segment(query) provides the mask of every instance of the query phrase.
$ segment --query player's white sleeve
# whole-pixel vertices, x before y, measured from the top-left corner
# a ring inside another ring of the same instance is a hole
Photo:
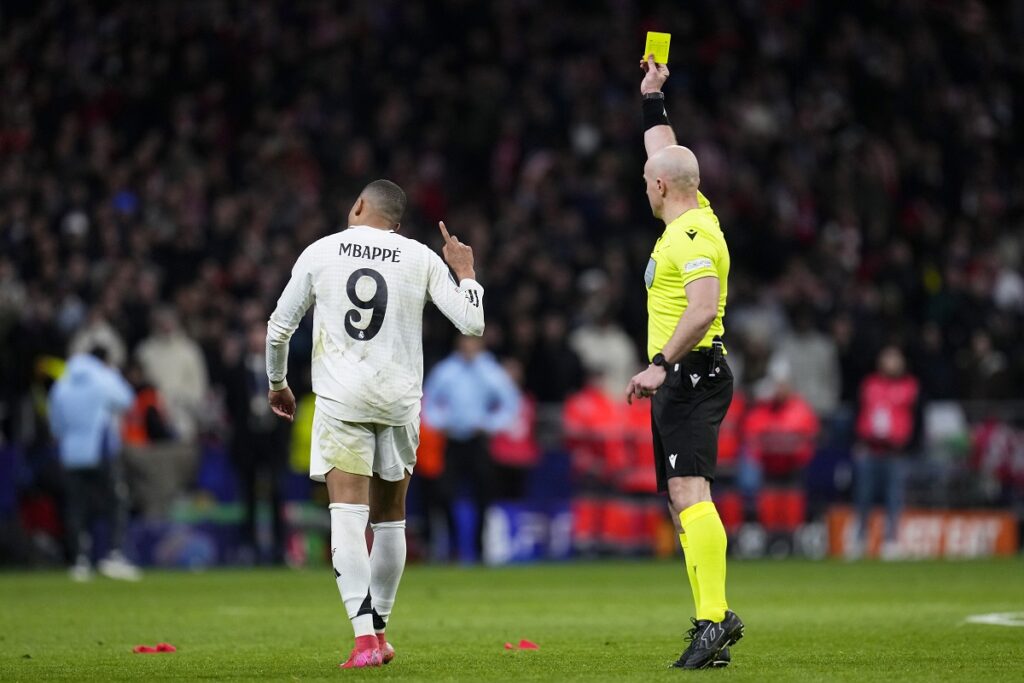
[[[305,252],[297,260],[290,279],[283,291],[268,322],[266,346],[266,367],[271,389],[278,390],[287,386],[285,379],[287,368],[289,341],[314,299],[312,275],[308,266],[308,259]]]
[[[437,254],[431,251],[428,260],[428,293],[430,298],[438,308],[454,325],[463,334],[480,337],[484,332],[483,287],[473,279],[464,279],[457,285],[450,274],[448,268]]]

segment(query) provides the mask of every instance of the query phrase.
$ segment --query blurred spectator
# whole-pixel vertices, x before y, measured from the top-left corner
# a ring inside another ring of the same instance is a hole
[[[847,314],[840,314],[833,319],[831,325],[831,334],[835,342],[839,363],[841,379],[840,383],[841,389],[840,397],[843,403],[847,405],[855,404],[858,398],[858,389],[860,381],[871,370],[871,359],[865,351],[866,344],[857,335],[852,318]]]
[[[858,539],[854,552],[862,552],[867,536],[869,515],[876,497],[884,497],[886,509],[885,541],[882,550],[883,557],[895,557],[898,526],[903,507],[907,460],[921,432],[921,405],[918,380],[907,372],[905,356],[898,346],[885,346],[879,355],[877,372],[867,377],[861,385],[856,431],[859,443],[854,455],[854,494],[859,516]]]
[[[1024,512],[1024,430],[993,418],[984,421],[973,429],[971,435],[971,464],[982,476],[983,484],[995,502],[1014,507],[1018,513]]]
[[[622,400],[605,392],[601,373],[595,368],[587,373],[587,381],[581,389],[568,397],[563,406],[562,421],[566,444],[571,456],[572,468],[578,490],[592,490],[607,484],[611,476],[609,463],[625,461],[626,438],[628,432]]]
[[[198,436],[200,418],[208,387],[206,363],[200,347],[180,328],[176,315],[169,309],[165,308],[153,314],[153,334],[140,343],[137,352],[138,360],[148,380],[152,382],[166,403],[174,431],[179,440],[188,443],[194,443]]]
[[[456,539],[452,504],[463,494],[473,499],[477,515],[476,544],[477,559],[482,558],[482,537],[486,511],[495,496],[496,472],[489,441],[493,435],[511,426],[519,414],[521,399],[516,385],[492,354],[487,351],[480,337],[458,336],[456,350],[431,371],[425,383],[423,412],[425,420],[434,428],[444,432],[447,440],[445,454],[444,488],[441,493],[448,509],[450,539]]]
[[[602,312],[596,318],[581,325],[572,332],[569,338],[570,345],[581,360],[585,368],[591,372],[600,371],[602,389],[608,394],[613,396],[623,393],[625,387],[641,365],[635,345],[625,331],[614,322],[606,312]]]
[[[744,436],[747,452],[762,475],[773,480],[799,481],[795,479],[813,457],[820,428],[819,421],[812,407],[794,390],[790,379],[783,375],[763,379],[755,391],[755,400],[744,416]]]
[[[125,447],[145,447],[153,444],[171,440],[173,436],[166,407],[159,393],[153,385],[148,382],[138,364],[134,363],[128,367],[126,378],[134,390],[135,399],[131,406],[124,414],[122,420],[122,438]]]
[[[950,353],[946,345],[942,329],[932,321],[923,326],[921,337],[918,341],[918,347],[914,354],[914,372],[920,379],[922,396],[930,400],[950,400],[959,397],[958,380],[955,364],[950,361]]]
[[[181,495],[193,472],[195,461],[195,448],[177,440],[171,424],[169,412],[159,391],[147,379],[136,361],[128,367],[127,378],[135,392],[135,400],[122,419],[122,432],[124,444],[123,463],[133,508],[146,520],[159,522],[168,520],[174,500]]]
[[[526,369],[527,386],[531,387],[538,401],[545,402],[560,402],[581,385],[583,380],[583,368],[578,355],[569,344],[566,318],[560,313],[547,313],[543,318],[540,338],[535,347],[530,350],[529,362]]]
[[[749,391],[769,376],[774,360],[774,365],[779,367],[786,366],[786,362],[773,354],[772,339],[766,336],[759,330],[744,337],[740,337],[743,343],[734,345],[728,347],[730,367],[734,364],[737,368],[733,377],[739,377],[739,381],[742,387]]]
[[[732,401],[725,417],[719,429],[718,462],[717,466],[720,471],[734,471],[743,447],[744,431],[744,422],[749,408],[749,404],[746,392],[737,389],[734,393]]]
[[[622,553],[649,552],[658,547],[665,553],[672,553],[672,534],[659,533],[659,520],[664,521],[662,499],[657,494],[657,483],[652,463],[654,458],[649,403],[641,400],[628,405],[621,393],[611,394],[605,391],[599,367],[588,370],[587,383],[565,401],[562,413],[565,445],[569,452],[573,483],[573,537],[576,550],[586,555],[602,552]]]
[[[962,350],[959,358],[960,384],[963,390],[963,398],[977,400],[1007,399],[1016,396],[1020,396],[1019,385],[1015,387],[1011,377],[1011,367],[1007,357],[1001,350],[994,348],[991,336],[986,331],[976,330],[971,337],[969,349]]]
[[[820,418],[826,419],[831,416],[839,405],[841,381],[837,347],[833,339],[816,329],[812,311],[806,307],[800,307],[793,317],[793,329],[782,341],[776,353],[779,359],[788,364],[788,383],[790,391],[805,400]]]
[[[770,375],[759,381],[754,390],[754,401],[743,418],[744,456],[741,460],[737,480],[744,494],[747,510],[756,509],[758,521],[766,530],[792,532],[806,521],[806,498],[803,482],[803,471],[813,457],[820,430],[820,423],[811,405],[794,391],[787,363],[781,363],[772,368]]]
[[[432,427],[426,416],[422,416],[420,432],[420,443],[417,453],[415,476],[410,484],[410,489],[419,491],[422,501],[422,538],[429,551],[429,560],[446,561],[454,556],[455,539],[451,537],[450,500],[444,475],[445,471],[445,461],[446,439],[443,432]]]
[[[72,564],[69,576],[78,582],[91,579],[92,567],[89,555],[94,524],[105,523],[110,536],[110,551],[97,565],[101,573],[111,578],[138,580],[138,570],[126,560],[122,552],[125,513],[124,498],[116,460],[119,454],[118,416],[129,408],[134,397],[131,388],[118,372],[106,365],[106,351],[96,348],[87,353],[74,356],[68,362],[65,375],[54,384],[50,392],[49,411],[52,432],[57,440],[65,478],[65,537]]]
[[[257,530],[257,504],[261,499],[269,503],[272,523],[271,546],[268,559],[275,564],[284,563],[286,539],[282,490],[287,471],[290,431],[288,422],[275,417],[271,411],[267,398],[269,387],[266,371],[265,345],[267,332],[265,323],[255,323],[247,330],[245,347],[237,360],[229,366],[226,387],[225,401],[232,428],[230,451],[242,488],[245,506],[245,520],[242,530],[242,543],[254,561],[264,557],[259,545]]]
[[[496,497],[503,500],[513,500],[522,498],[526,492],[526,479],[530,469],[536,466],[539,461],[541,454],[536,435],[536,401],[523,390],[524,373],[521,363],[514,359],[508,359],[501,364],[506,373],[520,391],[520,401],[515,417],[505,426],[497,430],[493,435],[490,442],[490,449],[496,466],[495,477],[496,486],[495,493]]]
[[[601,270],[591,269],[580,275],[579,286],[583,299],[581,303],[582,316],[580,324],[569,334],[569,344],[588,372],[601,374],[603,390],[611,396],[618,396],[641,365],[635,342],[615,319],[612,313],[616,295],[609,276]]]
[[[124,368],[127,357],[125,344],[121,337],[116,330],[104,316],[99,307],[94,307],[90,312],[85,324],[79,328],[72,338],[69,347],[69,355],[87,353],[94,348],[102,348],[106,353],[111,365],[117,368]]]

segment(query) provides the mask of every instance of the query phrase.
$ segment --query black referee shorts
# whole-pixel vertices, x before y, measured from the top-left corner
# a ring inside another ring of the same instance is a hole
[[[717,458],[719,428],[729,408],[733,393],[733,376],[724,357],[718,364],[718,371],[711,376],[711,356],[696,350],[686,355],[679,363],[669,366],[665,382],[657,391],[652,399],[652,425],[655,465],[659,491],[667,492],[669,477],[700,476],[710,481],[714,481]]]

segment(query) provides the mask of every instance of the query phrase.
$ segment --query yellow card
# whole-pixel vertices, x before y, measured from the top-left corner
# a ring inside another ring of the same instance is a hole
[[[643,59],[653,53],[657,64],[667,64],[668,62],[671,33],[651,32],[647,32],[646,43]]]

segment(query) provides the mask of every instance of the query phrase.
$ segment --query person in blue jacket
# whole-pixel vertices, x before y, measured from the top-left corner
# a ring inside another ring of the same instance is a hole
[[[52,387],[49,396],[49,414],[51,430],[57,442],[66,485],[65,508],[65,534],[70,556],[73,562],[70,572],[72,579],[82,581],[90,579],[93,572],[89,560],[89,532],[93,523],[104,519],[111,530],[111,552],[96,566],[103,575],[116,579],[137,580],[140,572],[121,553],[122,529],[119,499],[116,488],[114,460],[120,448],[118,416],[130,407],[135,397],[131,387],[118,371],[106,364],[106,351],[100,347],[89,352],[72,356],[63,375]]]
[[[476,559],[483,560],[484,523],[487,510],[495,497],[497,474],[490,450],[491,437],[514,422],[518,415],[521,398],[518,387],[494,356],[488,351],[481,337],[459,336],[455,351],[436,365],[428,376],[424,389],[423,416],[426,423],[446,434],[445,468],[436,488],[427,495],[427,508],[443,507],[449,529],[449,541],[453,547],[456,536],[453,505],[462,489],[474,499],[477,518],[475,544]]]

